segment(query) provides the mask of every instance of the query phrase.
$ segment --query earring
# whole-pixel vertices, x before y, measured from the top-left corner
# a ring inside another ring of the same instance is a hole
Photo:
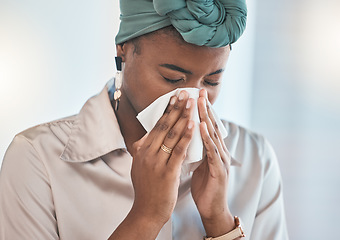
[[[115,57],[116,66],[117,70],[115,77],[115,81],[114,83],[115,87],[114,98],[115,102],[115,106],[114,107],[115,111],[118,111],[121,94],[120,88],[121,88],[123,75],[122,72],[122,58],[120,57]]]

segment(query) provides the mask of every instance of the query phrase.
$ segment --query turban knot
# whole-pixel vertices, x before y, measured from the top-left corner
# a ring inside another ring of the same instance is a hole
[[[236,42],[238,38],[242,35],[246,25],[247,10],[245,0],[152,0],[121,0],[121,23],[119,32],[116,38],[116,44],[122,43],[128,40],[162,28],[172,24],[182,36],[185,41],[199,46],[220,47]]]

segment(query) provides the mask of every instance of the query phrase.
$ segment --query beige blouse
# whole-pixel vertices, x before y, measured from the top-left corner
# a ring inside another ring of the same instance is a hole
[[[77,115],[33,127],[17,135],[6,152],[0,174],[0,240],[33,239],[96,240],[107,239],[126,216],[132,206],[134,194],[130,176],[132,157],[127,151],[120,129],[108,97],[107,86],[100,94],[89,99]],[[272,148],[264,138],[232,123],[224,122],[229,135],[225,140],[232,157],[232,163],[228,191],[230,211],[241,218],[248,239],[257,240],[288,239],[285,220],[280,172],[276,158]],[[197,240],[202,239],[205,233],[198,211],[193,201],[190,191],[190,176],[181,180],[178,201],[171,219],[162,229],[157,239],[166,240],[171,239],[186,240],[190,239]]]

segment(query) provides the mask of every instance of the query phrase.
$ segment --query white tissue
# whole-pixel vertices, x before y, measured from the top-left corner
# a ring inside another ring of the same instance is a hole
[[[175,95],[178,96],[181,90],[185,90],[189,95],[189,97],[195,99],[194,113],[193,111],[192,119],[195,123],[194,135],[190,144],[188,148],[187,154],[182,166],[182,174],[186,175],[195,170],[200,164],[202,160],[203,156],[203,144],[200,133],[199,126],[200,121],[199,116],[197,104],[197,100],[199,97],[199,89],[195,88],[178,88],[160,97],[153,102],[146,108],[137,115],[137,118],[147,132],[150,132],[154,127],[163,114],[168,104],[171,97]],[[224,138],[228,135],[227,132],[219,118],[208,102],[222,136]]]

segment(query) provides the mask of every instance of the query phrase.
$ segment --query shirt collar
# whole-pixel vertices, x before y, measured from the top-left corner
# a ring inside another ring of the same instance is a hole
[[[126,149],[124,139],[121,133],[120,128],[109,99],[108,92],[108,86],[104,86],[106,87],[97,95],[89,99],[84,105],[79,113],[76,117],[74,124],[72,127],[70,136],[62,154],[61,155],[61,159],[72,162],[84,162],[92,160],[117,149]]]
[[[113,81],[111,80],[99,94],[89,99],[84,105],[79,113],[76,117],[75,121],[72,127],[68,141],[60,157],[63,160],[71,162],[85,162],[95,159],[115,150],[122,149],[126,150],[126,146],[116,117],[111,104],[108,93],[108,90]],[[241,166],[243,157],[241,156],[241,152],[237,151],[237,148],[240,136],[238,127],[234,124],[224,121],[223,122],[229,135],[224,140],[227,148],[231,156],[231,166]]]

